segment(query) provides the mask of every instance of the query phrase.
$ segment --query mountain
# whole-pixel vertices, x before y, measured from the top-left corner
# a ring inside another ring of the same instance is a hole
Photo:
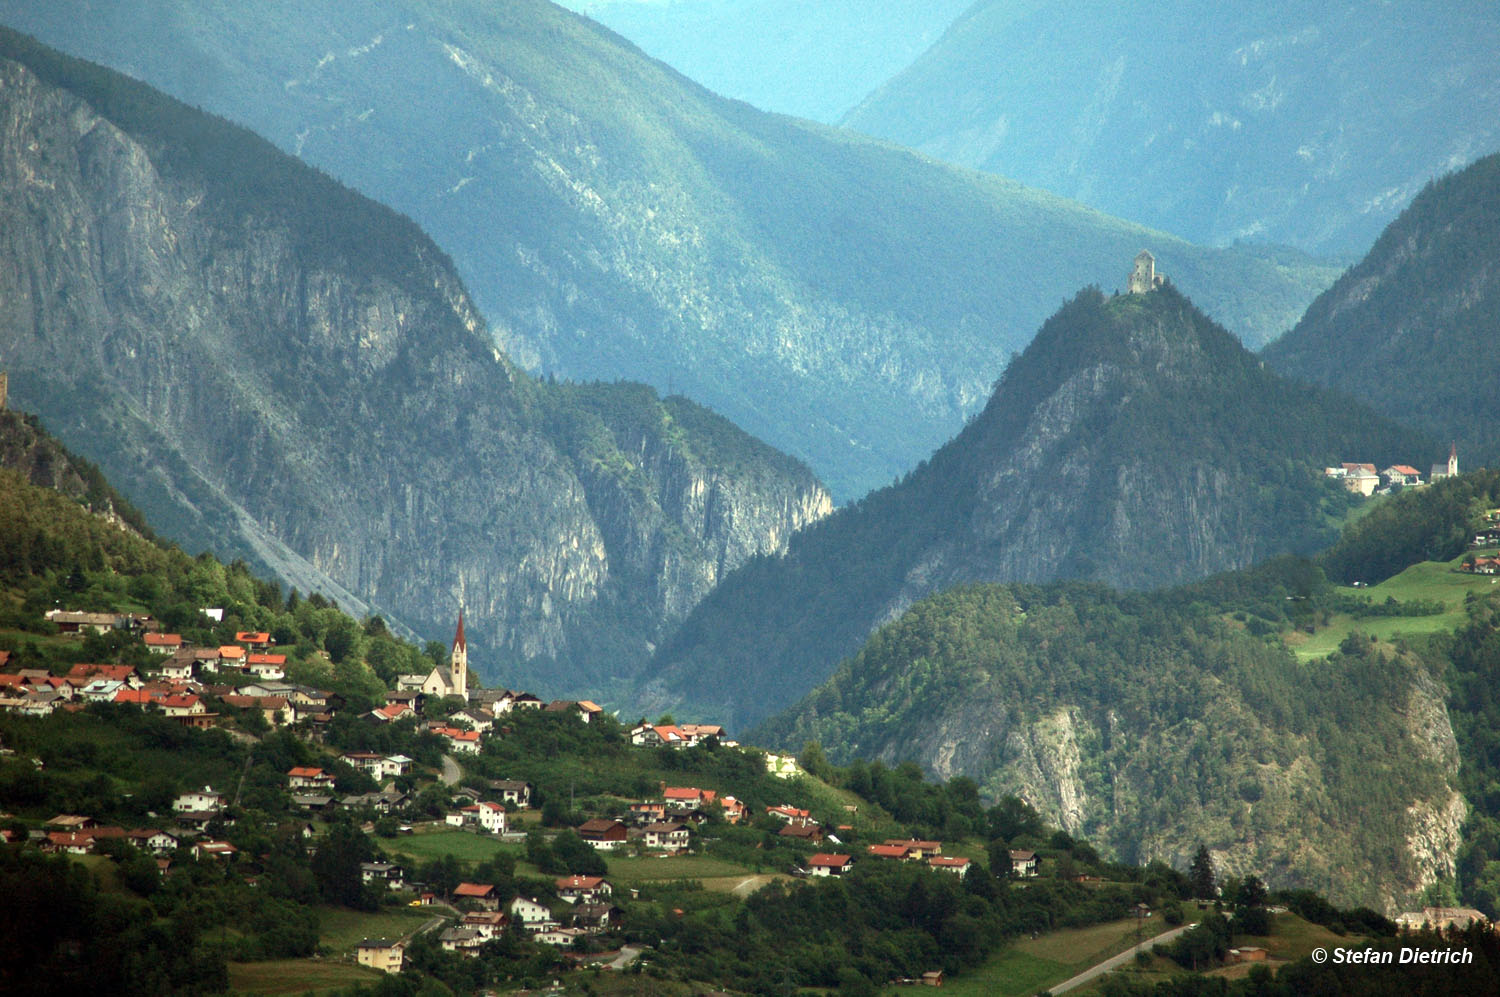
[[[1429,185],[1381,236],[1367,256],[1316,301],[1293,330],[1264,350],[1265,361],[1287,374],[1362,396],[1373,409],[1446,440],[1455,440],[1468,467],[1496,459],[1500,452],[1500,403],[1486,387],[1500,378],[1500,268],[1489,248],[1500,243],[1500,156],[1491,156]]]
[[[1131,256],[1149,246],[1182,288],[1249,343],[1259,345],[1288,328],[1337,271],[1304,258],[1255,250],[1206,250],[1018,184],[934,163],[885,143],[763,112],[707,92],[588,20],[540,0],[374,0],[358,4],[205,4],[188,0],[136,0],[113,4],[0,0],[0,20],[78,56],[97,60],[253,129],[352,187],[414,218],[453,259],[502,352],[521,366],[579,380],[628,378],[697,399],[756,436],[809,463],[841,502],[893,481],[952,434],[983,401],[1009,354],[1078,286],[1119,282]]]
[[[462,605],[477,665],[487,674],[557,692],[627,676],[662,633],[729,570],[752,555],[780,550],[791,533],[829,510],[829,496],[807,469],[686,399],[630,384],[576,385],[534,380],[498,352],[450,263],[410,220],[353,192],[246,132],[100,67],[72,60],[8,31],[0,33],[0,317],[0,364],[9,369],[9,401],[39,413],[69,445],[98,461],[165,534],[183,544],[264,565],[286,584],[326,593],[356,615],[377,609],[414,632],[446,639]]]
[[[1109,297],[1092,288],[1077,295],[1044,324],[1029,347],[1006,369],[986,407],[960,434],[900,483],[873,494],[793,538],[785,556],[758,558],[724,580],[655,656],[641,698],[664,708],[680,701],[737,725],[751,724],[814,688],[877,627],[929,593],[963,582],[1091,579],[1134,589],[1180,582],[1254,563],[1281,552],[1314,552],[1331,542],[1349,499],[1321,475],[1321,467],[1344,460],[1420,460],[1439,446],[1382,420],[1347,398],[1297,384],[1272,373],[1169,284],[1147,293]]]
[[[1174,0],[1143,10],[1102,0],[1056,0],[1019,6],[1010,0],[979,0],[913,65],[868,97],[843,120],[849,127],[911,146],[950,162],[996,172],[1205,244],[1225,244],[1241,239],[1288,244],[1314,253],[1359,256],[1426,181],[1500,147],[1500,15],[1494,7],[1455,1],[1423,5],[1313,0],[1284,5],[1262,1],[1208,8],[1188,0]]]
[[[792,0],[561,0],[561,5],[596,20],[691,79],[720,94],[745,101],[761,109],[831,123],[920,55],[971,2],[967,0],[888,0],[877,5],[850,0],[828,0],[814,5]]]
[[[1317,888],[1344,903],[1369,905],[1392,914],[1417,904],[1426,888],[1452,877],[1467,805],[1457,787],[1459,757],[1441,668],[1406,650],[1355,643],[1311,670],[1278,641],[1267,642],[1217,611],[1174,594],[1131,595],[1079,584],[963,586],[926,599],[880,630],[815,693],[756,732],[768,744],[790,746],[817,739],[835,761],[853,757],[915,763],[943,778],[970,776],[987,799],[1017,794],[1060,826],[1133,863],[1161,860],[1183,868],[1201,842],[1209,847],[1222,874],[1260,875],[1272,883]]]

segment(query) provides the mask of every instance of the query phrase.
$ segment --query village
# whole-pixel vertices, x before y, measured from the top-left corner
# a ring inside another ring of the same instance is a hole
[[[1323,469],[1325,477],[1338,481],[1349,492],[1366,497],[1379,494],[1388,494],[1407,488],[1415,488],[1459,476],[1457,449],[1453,443],[1446,462],[1431,465],[1427,481],[1423,481],[1420,471],[1409,465],[1397,464],[1378,471],[1373,463],[1343,463]]]
[[[336,750],[327,744],[329,726],[349,709],[344,695],[286,681],[287,657],[266,632],[234,631],[232,644],[195,648],[143,615],[56,610],[45,615],[60,634],[126,634],[151,652],[150,665],[77,663],[61,676],[39,669],[8,670],[10,653],[0,650],[0,710],[38,717],[108,703],[155,713],[187,729],[228,729],[241,739],[270,731],[288,731],[315,752],[320,763],[294,766],[285,771],[284,802],[310,846],[337,820],[354,820],[360,832],[376,841],[380,832],[413,838],[455,830],[500,844],[523,846],[541,825],[532,783],[524,779],[470,777],[460,761],[482,755],[491,739],[512,737],[520,715],[551,716],[563,724],[596,725],[609,714],[591,700],[546,702],[527,692],[471,686],[462,614],[446,666],[397,678],[382,704],[358,716],[363,725],[412,738],[438,738],[443,754],[434,767],[400,751]],[[360,882],[391,902],[432,911],[442,950],[473,958],[504,932],[517,933],[537,944],[593,954],[626,916],[602,859],[615,856],[672,858],[698,854],[703,825],[760,825],[796,858],[776,874],[805,878],[843,877],[861,860],[919,864],[962,880],[975,864],[969,857],[946,853],[943,841],[886,837],[857,846],[852,805],[824,814],[786,802],[766,803],[754,811],[728,787],[660,784],[653,795],[624,799],[616,810],[589,813],[566,829],[601,858],[598,875],[557,875],[550,892],[503,895],[494,883],[463,880],[447,884],[422,883],[395,844],[359,866]],[[25,833],[42,851],[83,856],[125,845],[154,858],[160,876],[168,877],[184,862],[228,863],[254,883],[256,862],[231,843],[241,787],[195,786],[180,791],[150,827],[105,826],[87,814],[59,814]],[[768,776],[791,783],[802,773],[795,758],[741,748],[719,725],[664,721],[619,728],[631,751],[679,752],[701,747],[747,754]],[[407,938],[366,938],[355,947],[357,964],[392,973],[401,972]],[[1005,853],[1013,878],[1037,877],[1040,859],[1034,850],[1015,848]],[[434,815],[425,785],[441,787],[447,806]],[[367,778],[350,792],[351,772]],[[219,623],[220,611],[208,607],[204,616]]]

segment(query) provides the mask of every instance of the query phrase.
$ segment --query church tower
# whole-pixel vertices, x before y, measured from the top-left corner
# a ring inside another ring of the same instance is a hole
[[[449,684],[451,694],[467,698],[467,681],[468,663],[463,611],[461,607],[450,659]]]
[[[1451,444],[1447,467],[1447,473],[1449,477],[1454,477],[1458,475],[1458,460],[1456,452],[1456,442]]]

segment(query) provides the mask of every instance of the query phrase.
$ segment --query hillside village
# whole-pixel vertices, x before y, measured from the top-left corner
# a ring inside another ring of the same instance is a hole
[[[1416,488],[1458,476],[1459,470],[1456,443],[1451,445],[1449,457],[1445,462],[1432,464],[1426,481],[1422,480],[1421,472],[1414,467],[1404,464],[1393,465],[1378,471],[1373,463],[1346,462],[1323,470],[1325,477],[1340,482],[1348,492],[1367,497],[1377,494],[1389,494],[1404,488]]]

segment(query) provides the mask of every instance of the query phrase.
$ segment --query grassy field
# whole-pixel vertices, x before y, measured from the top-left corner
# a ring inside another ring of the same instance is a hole
[[[736,882],[754,874],[752,870],[726,860],[704,856],[633,857],[607,856],[608,877],[615,886],[632,885],[643,882],[655,882],[689,880],[714,880],[733,878]]]
[[[428,908],[387,908],[375,913],[363,913],[330,906],[318,906],[317,911],[320,921],[320,943],[335,954],[351,953],[359,942],[366,938],[396,938],[410,934],[438,913]]]
[[[490,859],[498,851],[505,849],[516,851],[516,846],[505,846],[496,839],[454,829],[444,829],[381,840],[381,845],[388,852],[401,854],[420,861],[428,861],[450,855],[465,863],[471,863]]]
[[[355,984],[372,985],[382,976],[378,971],[350,964],[317,960],[281,960],[281,961],[229,964],[230,993],[249,995],[313,994],[345,989]]]
[[[1413,566],[1380,584],[1366,589],[1349,589],[1345,591],[1367,595],[1371,602],[1380,603],[1391,597],[1401,601],[1423,600],[1443,602],[1448,610],[1440,615],[1409,617],[1377,617],[1356,619],[1346,614],[1335,614],[1327,627],[1318,627],[1314,635],[1297,632],[1287,635],[1286,642],[1303,661],[1321,658],[1334,651],[1351,631],[1375,634],[1380,640],[1387,640],[1399,634],[1416,635],[1453,630],[1467,621],[1464,599],[1469,593],[1495,591],[1500,582],[1495,578],[1453,571],[1462,558],[1449,562],[1424,562]]]
[[[1137,923],[1133,918],[1079,929],[1065,929],[1049,933],[1038,938],[1019,940],[975,971],[945,981],[944,992],[961,997],[1027,997],[1065,980],[1137,943]],[[1142,941],[1170,929],[1158,916],[1143,924]]]

